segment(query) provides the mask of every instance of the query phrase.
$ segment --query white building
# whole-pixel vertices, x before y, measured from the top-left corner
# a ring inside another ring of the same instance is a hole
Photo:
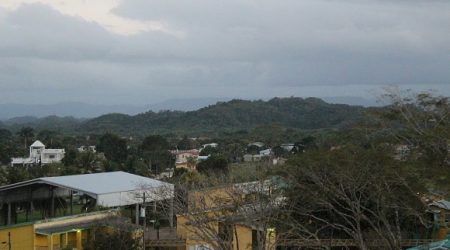
[[[218,143],[210,143],[206,144],[203,144],[201,149],[203,149],[207,147],[217,148],[218,147]]]
[[[272,152],[273,151],[269,148],[270,149],[267,149],[259,151],[259,155],[264,156],[270,156]]]
[[[96,146],[83,146],[85,145],[81,146],[78,149],[77,147],[78,152],[82,153],[83,152],[91,152],[96,153]]]
[[[291,152],[293,149],[295,145],[294,143],[285,143],[281,145],[281,149],[282,148],[288,152]]]
[[[30,147],[29,157],[26,158],[22,157],[16,158],[12,158],[11,163],[13,165],[21,165],[36,164],[40,164],[59,163],[64,157],[65,153],[65,149],[46,149],[44,144],[37,139]]]

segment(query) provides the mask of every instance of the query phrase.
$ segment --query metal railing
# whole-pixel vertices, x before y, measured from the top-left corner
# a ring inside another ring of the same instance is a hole
[[[356,247],[357,245],[356,241],[352,239],[318,239],[320,240],[312,239],[290,239],[286,240],[278,240],[276,244],[279,246],[285,246],[308,247],[317,247],[321,246],[340,247]],[[405,239],[400,242],[403,247],[409,247],[422,245],[431,243],[437,241],[432,239]],[[384,245],[382,240],[373,240],[366,242],[367,245],[374,246],[379,246]]]

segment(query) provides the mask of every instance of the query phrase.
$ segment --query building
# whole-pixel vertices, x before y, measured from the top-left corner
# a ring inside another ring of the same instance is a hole
[[[253,143],[249,143],[247,146],[247,147],[251,147],[253,146],[259,148],[261,148],[265,146],[266,145],[262,142],[252,142]]]
[[[83,146],[81,146],[77,148],[78,152],[82,153],[83,152],[91,152],[96,153],[96,147],[95,145],[87,146],[81,145]]]
[[[17,158],[12,158],[11,163],[13,165],[31,165],[40,164],[45,165],[43,164],[57,163],[61,162],[64,157],[65,153],[65,149],[46,149],[44,144],[37,139],[30,147],[29,153],[29,157],[25,158],[21,157]]]
[[[450,237],[449,239],[441,241],[434,242],[426,245],[416,246],[418,247],[409,248],[406,250],[450,250]]]
[[[207,144],[203,144],[201,148],[202,149],[206,148],[207,147],[217,148],[218,147],[218,143],[209,143]]]
[[[5,250],[10,244],[10,249],[17,249],[26,250],[30,249],[43,250],[72,249],[84,249],[89,238],[90,228],[94,227],[104,220],[115,215],[116,211],[111,210],[109,211],[96,212],[43,220],[18,224],[11,226],[6,226],[0,227],[0,240],[5,246]]]
[[[199,155],[199,150],[195,149],[190,149],[192,150],[170,150],[171,154],[175,156],[175,164],[176,168],[182,168],[195,169],[196,167],[197,160]]]
[[[91,227],[96,225],[114,215],[118,209],[128,216],[123,218],[132,223],[139,224],[141,220],[140,216],[142,207],[156,207],[156,204],[168,204],[167,215],[164,219],[169,227],[173,228],[173,206],[170,206],[173,195],[174,188],[172,184],[148,178],[119,171],[114,172],[54,177],[44,177],[0,187],[0,242],[11,243],[13,249],[29,250],[28,249],[48,250],[65,249],[69,248],[84,249]]]
[[[282,143],[280,147],[287,151],[288,152],[290,152],[294,149],[295,145],[294,143],[284,143],[283,145]]]
[[[450,202],[445,200],[437,200],[439,201],[434,201],[432,202],[428,205],[429,209],[429,211],[433,214],[433,218],[435,223],[435,238],[438,239],[445,239],[449,237],[450,237]]]
[[[169,234],[167,230],[161,229],[165,233],[163,237],[156,237],[151,233],[147,241],[147,245],[155,248],[169,247],[186,250],[215,249],[245,250],[258,249],[259,245],[264,243],[265,249],[275,249],[275,239],[276,234],[274,228],[264,228],[263,223],[259,223],[261,218],[260,212],[265,213],[265,211],[259,210],[261,207],[277,206],[276,202],[269,203],[277,200],[278,195],[274,192],[274,182],[270,180],[259,182],[252,182],[233,184],[220,187],[214,187],[197,190],[190,190],[183,193],[182,197],[183,202],[179,203],[182,207],[176,209],[181,212],[176,214],[176,231]],[[262,193],[266,194],[264,199],[258,199],[256,193]],[[236,209],[236,202],[240,204]],[[267,205],[262,206],[260,202],[262,202]]]
[[[264,156],[271,156],[272,152],[273,151],[269,148],[270,149],[267,149],[259,151],[259,155]]]
[[[250,154],[245,154],[243,157],[244,162],[258,162],[262,160],[263,158],[263,156],[258,154],[254,155]]]

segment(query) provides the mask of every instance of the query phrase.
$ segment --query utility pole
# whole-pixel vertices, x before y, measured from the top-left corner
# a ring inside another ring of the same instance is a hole
[[[146,205],[145,207],[146,198],[145,191],[143,194],[143,202],[141,210],[141,215],[143,218],[143,249],[145,250],[146,248],[145,236],[146,226],[146,210],[145,212]]]
[[[11,232],[8,232],[8,249],[11,250],[12,249],[11,246]]]

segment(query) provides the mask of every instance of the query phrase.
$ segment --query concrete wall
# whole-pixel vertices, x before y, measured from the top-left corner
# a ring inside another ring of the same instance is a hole
[[[202,228],[204,229],[199,229],[194,226],[190,225],[190,218],[186,216],[177,216],[177,235],[178,237],[186,240],[186,250],[193,250],[202,245],[207,245],[211,246],[214,244],[213,242],[201,238],[198,234],[205,233],[201,230],[206,230],[213,235],[218,233],[218,227],[219,222],[216,221],[209,224],[208,229]],[[239,250],[252,250],[252,228],[247,226],[243,225],[236,224],[232,229],[237,231],[235,232],[233,231],[233,249],[237,250],[239,245]],[[237,233],[238,237],[236,239],[236,234]]]

